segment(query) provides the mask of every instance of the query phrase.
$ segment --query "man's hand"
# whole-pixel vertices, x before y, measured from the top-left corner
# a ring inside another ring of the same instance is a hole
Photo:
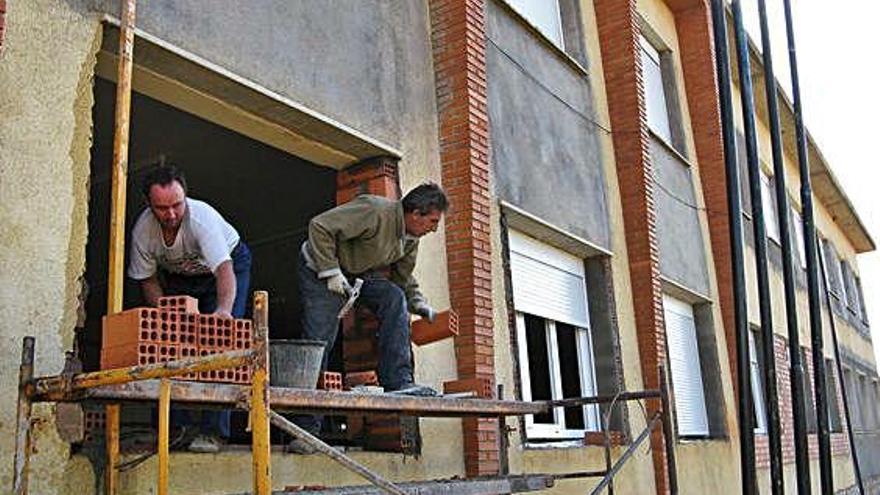
[[[437,313],[432,307],[425,302],[416,302],[413,307],[413,313],[427,320],[432,323],[436,320]]]
[[[231,311],[223,309],[218,308],[213,314],[214,316],[222,318],[232,319],[233,317],[231,313]]]
[[[348,281],[343,274],[337,274],[332,276],[327,279],[327,287],[330,292],[334,293],[343,297],[347,297],[351,289],[351,287]]]

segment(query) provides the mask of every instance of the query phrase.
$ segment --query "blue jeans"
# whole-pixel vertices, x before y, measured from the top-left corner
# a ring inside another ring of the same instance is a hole
[[[394,390],[413,381],[413,367],[411,350],[409,318],[405,293],[401,287],[379,275],[368,274],[357,276],[365,280],[357,303],[370,309],[380,320],[378,333],[380,354],[377,373],[380,384],[388,390]],[[303,306],[302,326],[304,339],[311,339],[326,342],[321,369],[326,370],[331,352],[339,331],[338,313],[347,299],[328,290],[326,279],[319,279],[314,271],[308,267],[300,254],[298,273],[300,295]],[[315,433],[320,429],[320,418],[300,416],[296,421],[300,426]]]
[[[163,279],[163,292],[167,295],[189,295],[199,300],[199,312],[204,313],[213,313],[216,309],[217,300],[216,289],[216,278],[212,275],[191,277],[165,273]],[[216,411],[209,410],[197,411],[175,408],[171,412],[171,420],[173,424],[184,426],[199,424],[199,433],[206,435],[218,435],[223,438],[229,438],[231,431],[230,422],[231,414],[230,410]],[[245,242],[239,242],[231,254],[236,282],[236,294],[232,310],[232,316],[236,318],[244,318],[250,283],[252,256]],[[200,419],[196,420],[195,415],[200,415]]]

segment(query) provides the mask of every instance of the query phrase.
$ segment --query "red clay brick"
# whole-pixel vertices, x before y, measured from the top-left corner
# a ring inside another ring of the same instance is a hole
[[[419,319],[412,323],[411,330],[411,339],[416,345],[421,346],[456,336],[459,332],[459,325],[457,313],[452,309],[438,313],[434,322],[432,323],[425,319]]]

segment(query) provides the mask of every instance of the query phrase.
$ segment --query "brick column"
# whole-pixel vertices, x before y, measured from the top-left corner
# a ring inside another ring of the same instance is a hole
[[[639,309],[635,314],[642,373],[645,387],[649,389],[659,388],[659,365],[667,362],[659,264],[659,249],[656,228],[655,194],[647,124],[646,105],[639,47],[636,0],[595,0],[595,6],[611,121],[617,171],[622,203],[634,307]],[[662,432],[656,429],[651,438],[656,487],[657,493],[667,493],[666,461]],[[649,411],[656,411],[659,406],[655,401],[648,401]]]
[[[446,219],[446,240],[451,304],[460,316],[460,334],[455,340],[455,345],[459,379],[483,379],[494,385],[495,374],[492,301],[491,243],[490,238],[489,135],[487,110],[485,8],[485,0],[430,0],[430,9],[437,106],[439,114],[440,154],[442,165],[442,179],[452,205]],[[499,472],[499,455],[497,421],[488,419],[463,419],[466,472],[468,476],[493,475]]]
[[[3,46],[5,35],[5,31],[6,15],[7,9],[6,0],[0,0],[0,48],[4,47]]]
[[[717,76],[715,65],[714,43],[710,8],[705,0],[683,2],[675,13],[677,34],[679,39],[680,55],[700,174],[703,195],[707,210],[708,227],[715,268],[719,302],[726,339],[729,366],[735,393],[738,386],[736,372],[736,341],[735,334],[732,260],[729,229],[729,211],[727,203],[727,189]]]
[[[418,454],[417,422],[409,421],[403,422],[398,414],[376,415],[353,414],[348,416],[349,438],[362,441],[365,447],[372,450],[412,453]],[[337,204],[344,204],[360,194],[372,194],[397,200],[401,197],[398,175],[398,159],[383,156],[366,160],[340,171],[337,176]],[[379,348],[376,336],[380,321],[366,308],[359,307],[342,322],[342,343],[343,365],[345,374],[374,371],[378,369]]]

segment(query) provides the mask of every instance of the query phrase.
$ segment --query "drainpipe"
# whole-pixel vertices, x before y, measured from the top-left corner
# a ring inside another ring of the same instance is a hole
[[[794,440],[798,495],[810,495],[810,480],[805,401],[802,387],[803,379],[803,365],[801,361],[794,275],[792,240],[789,227],[789,201],[787,192],[778,106],[776,79],[774,73],[771,47],[765,0],[758,0],[764,71],[764,79],[771,138],[771,143],[782,254],[783,276],[790,362],[790,384],[794,425]],[[764,338],[764,351],[765,361],[775,359],[771,339]],[[783,487],[782,478],[776,479],[776,470],[772,475],[774,493],[782,493]],[[781,469],[781,454],[778,459],[774,456],[770,458],[779,462],[778,469]],[[781,441],[777,437],[776,443],[778,447]],[[768,347],[768,339],[771,343]]]
[[[724,150],[731,249],[735,332],[736,336],[737,362],[736,368],[738,400],[738,420],[740,432],[740,464],[743,495],[756,494],[756,488],[751,386],[747,314],[747,302],[744,272],[744,263],[742,217],[739,178],[737,167],[734,120],[732,103],[731,82],[724,0],[711,0],[714,41],[716,53],[716,67],[719,83],[719,98]]]
[[[824,363],[822,326],[818,284],[817,246],[806,138],[803,122],[793,23],[790,0],[784,0],[784,5],[789,57],[791,72],[797,146],[801,187],[802,216],[807,258],[807,279],[814,378],[815,402],[818,431],[819,461],[822,494],[831,495],[833,491],[833,477],[831,465],[830,435],[828,422]],[[828,316],[833,319],[833,313]]]

